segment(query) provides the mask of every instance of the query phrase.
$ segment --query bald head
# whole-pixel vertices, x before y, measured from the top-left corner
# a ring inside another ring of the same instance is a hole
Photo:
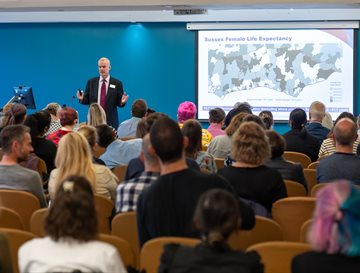
[[[354,121],[348,118],[343,118],[338,121],[334,128],[334,135],[336,143],[336,145],[347,146],[351,147],[352,149],[353,144],[357,137],[357,132],[356,125]]]
[[[322,102],[318,101],[314,101],[310,106],[309,112],[309,116],[311,121],[315,121],[322,122],[323,118],[324,118],[326,109],[325,105]]]

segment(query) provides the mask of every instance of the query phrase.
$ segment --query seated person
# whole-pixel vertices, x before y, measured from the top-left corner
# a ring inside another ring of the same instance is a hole
[[[302,153],[308,155],[312,162],[317,161],[320,146],[319,140],[314,137],[308,133],[305,127],[307,120],[306,112],[300,108],[295,108],[290,114],[289,120],[289,124],[292,129],[283,135],[285,139],[286,143],[286,151],[290,151]]]
[[[132,117],[129,119],[122,122],[117,129],[117,135],[120,139],[125,137],[130,138],[135,138],[136,134],[137,126],[140,120],[145,116],[147,108],[147,105],[144,99],[138,99],[133,102],[131,112]]]
[[[117,177],[105,166],[98,164],[93,164],[90,146],[84,136],[79,133],[74,132],[66,135],[60,140],[55,161],[56,168],[51,172],[49,182],[49,191],[50,199],[54,200],[61,182],[71,175],[80,175],[87,178],[87,179],[91,184],[95,193],[105,196],[115,202],[115,193],[117,185]]]
[[[328,134],[330,130],[322,125],[322,122],[325,116],[326,108],[324,104],[322,102],[318,101],[314,101],[310,106],[309,111],[309,121],[306,125],[305,127],[309,134],[310,134],[318,139],[321,144],[325,138],[326,139]]]
[[[360,202],[360,192],[358,188],[345,181],[335,183],[331,183],[317,193],[316,198],[316,206],[313,218],[314,222],[309,232],[309,242],[314,250],[294,257],[292,264],[292,273],[314,272],[325,273],[350,272],[359,272],[360,264],[360,216],[359,212]]]
[[[260,256],[255,252],[247,252],[231,250],[227,242],[228,238],[233,232],[237,232],[240,227],[241,217],[239,203],[231,193],[220,189],[215,189],[205,192],[199,199],[195,212],[193,221],[195,226],[202,234],[201,243],[194,247],[181,246],[177,244],[170,244],[165,246],[164,252],[161,258],[161,263],[158,273],[179,272],[177,273],[188,272],[202,272],[213,273],[224,272],[228,273],[247,272],[263,272],[263,266],[260,261]]]
[[[344,118],[348,118],[352,120],[354,122],[356,122],[355,116],[351,113],[347,112],[342,112],[335,121],[333,126],[329,133],[327,138],[323,141],[320,147],[319,154],[318,153],[319,158],[321,157],[325,157],[334,153],[335,153],[336,149],[335,146],[334,129],[336,125],[340,120]],[[357,148],[360,142],[360,140],[359,136],[358,136],[353,145],[353,149],[352,151],[354,154],[357,153]]]
[[[87,116],[87,125],[95,127],[99,125],[106,124],[106,114],[103,108],[97,103],[91,103],[89,107],[88,113]]]
[[[177,117],[180,128],[181,128],[184,122],[189,119],[195,119],[196,117],[197,110],[196,105],[192,102],[186,101],[182,103],[181,103],[178,108]],[[206,129],[202,129],[202,146],[203,150],[206,150],[210,143],[212,139],[212,135]]]
[[[209,111],[209,122],[210,124],[207,130],[210,132],[213,138],[220,135],[225,135],[225,133],[223,129],[222,131],[223,124],[224,126],[225,113],[223,109],[221,108],[214,108]]]
[[[67,134],[73,131],[78,121],[78,114],[73,108],[69,107],[65,107],[60,110],[59,111],[59,116],[60,122],[62,127],[58,130],[53,133],[49,134],[47,137],[47,139],[52,141],[57,146],[59,142],[62,137]]]
[[[98,137],[97,132],[95,127],[88,125],[82,125],[84,126],[80,126],[77,132],[81,134],[85,137],[89,144],[91,149],[93,163],[99,164],[101,165],[105,165],[105,163],[100,159],[95,157],[94,155],[96,146],[98,145]]]
[[[64,182],[60,183],[56,197],[51,206],[48,214],[45,219],[45,231],[47,236],[43,238],[37,238],[29,241],[22,245],[18,252],[18,261],[20,272],[127,272],[117,251],[113,246],[103,242],[97,241],[98,235],[98,219],[94,201],[94,196],[91,185],[87,179],[77,176],[70,176]]]
[[[279,199],[287,197],[287,193],[285,185],[282,178],[278,172],[264,165],[270,157],[270,146],[265,134],[265,130],[261,126],[254,122],[244,122],[236,132],[233,137],[231,156],[235,161],[232,165],[219,170],[218,174],[224,177],[233,187],[238,197],[253,201],[265,207],[271,213],[272,204]]]
[[[209,172],[216,173],[217,169],[214,157],[208,153],[202,150],[201,138],[202,136],[202,129],[200,124],[197,120],[191,119],[186,121],[185,121],[182,127],[182,131],[183,135],[187,137],[189,142],[185,149],[185,153],[187,157],[195,160],[199,166],[200,170],[204,170]]]
[[[131,159],[135,158],[139,156],[141,151],[142,139],[138,138],[125,141],[116,138],[116,133],[113,128],[105,124],[96,127],[97,132],[98,136],[98,144],[102,147],[107,149],[100,157],[101,160],[105,162],[106,166],[109,168],[113,168],[119,165],[127,165]]]
[[[318,183],[322,183],[331,182],[332,180],[345,179],[354,183],[360,185],[360,158],[353,153],[353,144],[357,137],[357,130],[356,125],[354,121],[348,118],[341,118],[336,124],[333,131],[335,142],[336,152],[328,156],[320,161],[317,167],[317,179]]]
[[[283,154],[286,146],[286,142],[282,136],[276,132],[271,130],[266,130],[266,134],[269,140],[269,143],[271,147],[271,158],[265,165],[279,172],[283,179],[286,179],[298,182],[304,186],[307,191],[307,182],[304,176],[302,164],[294,163],[287,161],[283,158]]]
[[[261,111],[259,114],[259,116],[263,122],[267,130],[272,130],[272,129],[274,125],[274,121],[272,112],[270,111],[264,110],[266,111]]]

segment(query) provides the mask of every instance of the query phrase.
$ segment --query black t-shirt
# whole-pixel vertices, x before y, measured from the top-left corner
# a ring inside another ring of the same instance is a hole
[[[218,188],[224,189],[233,192],[233,190],[227,181],[215,174],[207,174],[191,169],[187,169],[161,176],[156,180],[139,197],[137,205],[137,214],[140,245],[153,238],[164,236],[196,237],[200,238],[200,234],[195,229],[192,224],[193,215],[199,198],[201,194],[211,189]],[[241,203],[240,208],[242,212],[242,228],[252,228],[254,224],[254,214],[250,208]]]
[[[355,273],[360,272],[360,256],[352,257],[345,256],[340,254],[334,254],[334,255],[323,253],[311,251],[294,257],[292,264],[292,273],[303,273],[307,272],[312,273],[340,273],[338,272],[347,273]]]
[[[279,199],[287,197],[287,193],[285,185],[282,178],[278,172],[266,166],[261,166],[253,168],[242,168],[231,166],[218,170],[218,174],[225,178],[233,187],[238,197],[248,199],[256,202],[262,205],[271,213],[272,204]]]

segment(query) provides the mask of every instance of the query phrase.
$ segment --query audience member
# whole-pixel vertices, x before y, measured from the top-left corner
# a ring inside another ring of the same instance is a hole
[[[75,129],[74,128],[78,121],[78,114],[73,108],[69,107],[63,107],[63,108],[59,110],[59,117],[60,123],[62,127],[58,130],[53,133],[49,134],[47,137],[47,139],[52,141],[57,146],[59,142],[62,137],[71,132]]]
[[[95,127],[99,125],[106,124],[106,114],[103,108],[97,103],[91,103],[88,110],[87,119],[87,125],[89,125]]]
[[[234,232],[238,232],[242,218],[238,202],[234,196],[228,192],[220,189],[213,189],[202,194],[198,202],[193,219],[194,225],[201,233],[201,243],[193,248],[176,244],[170,244],[165,246],[163,254],[161,258],[161,263],[158,273],[176,272],[180,273],[191,272],[200,272],[213,273],[224,272],[228,273],[249,272],[263,272],[263,266],[260,261],[260,256],[255,252],[232,251],[227,242],[228,238]]]
[[[145,118],[144,118],[139,122],[137,131],[138,137],[144,138],[143,137],[150,132],[151,127],[157,119],[164,117],[168,117],[165,114],[157,112],[157,113],[150,114],[150,115]],[[125,180],[128,180],[140,176],[143,171],[144,171],[144,163],[140,156],[130,160],[127,168],[125,176]],[[186,162],[189,168],[191,169],[200,170],[198,165],[195,160],[188,158],[186,158]],[[141,127],[141,129],[138,128]]]
[[[98,218],[94,201],[94,195],[90,183],[84,177],[74,176],[70,176],[64,182],[59,184],[59,188],[55,199],[45,219],[44,225],[47,236],[43,238],[37,238],[29,241],[22,245],[18,252],[18,260],[20,272],[127,272],[124,266],[116,248],[111,245],[98,240]]]
[[[146,101],[142,99],[138,99],[133,102],[131,112],[132,117],[129,119],[122,122],[117,129],[117,134],[119,138],[128,137],[126,138],[135,137],[136,135],[136,131],[138,123],[145,115],[146,114],[147,106]]]
[[[329,112],[325,112],[325,115],[322,121],[322,125],[330,130],[332,129],[333,125],[333,120],[331,114]]]
[[[197,110],[196,105],[192,102],[186,101],[182,103],[178,106],[177,118],[181,129],[182,125],[186,120],[191,119],[195,119],[196,117]],[[205,151],[209,145],[212,139],[212,134],[211,136],[210,132],[205,129],[202,129],[202,147]]]
[[[27,108],[22,104],[18,103],[13,103],[12,105],[11,103],[11,108],[9,110],[9,119],[8,119],[6,124],[4,124],[4,127],[11,125],[22,124],[24,121],[26,117]]]
[[[92,159],[93,163],[103,165],[105,165],[104,161],[100,159],[95,157],[94,154],[96,147],[97,145],[98,147],[97,141],[98,143],[98,137],[97,132],[95,127],[88,125],[83,125],[82,127],[81,125],[77,132],[81,134],[85,137],[89,144],[91,149]],[[103,108],[101,107],[100,107],[101,109]]]
[[[224,123],[224,127],[226,128],[230,125],[231,121],[233,118],[234,117],[240,113],[243,113],[252,114],[252,109],[251,105],[247,102],[237,102],[234,106],[232,110],[229,111],[225,118]]]
[[[214,157],[208,153],[202,150],[201,138],[202,136],[202,129],[200,123],[193,119],[185,121],[181,129],[184,136],[188,138],[188,144],[185,149],[185,153],[186,157],[190,158],[195,160],[199,166],[200,170],[204,170],[209,172],[216,173],[217,169]]]
[[[286,141],[286,151],[290,151],[302,153],[308,155],[312,162],[316,161],[318,157],[318,153],[320,148],[320,144],[318,140],[314,137],[308,133],[305,127],[307,120],[306,114],[304,110],[300,108],[296,108],[290,113],[289,124],[292,129],[283,135]]]
[[[318,139],[319,142],[322,143],[324,139],[326,139],[328,134],[330,130],[322,125],[322,122],[325,116],[326,109],[325,105],[321,102],[317,101],[315,101],[310,105],[309,112],[309,121],[306,125],[305,127],[308,133]]]
[[[41,207],[46,207],[47,203],[45,197],[42,187],[42,182],[39,174],[35,171],[23,167],[18,164],[21,161],[25,161],[33,150],[31,143],[31,138],[29,132],[30,131],[28,127],[21,125],[9,125],[3,129],[0,134],[0,144],[2,148],[3,154],[0,164],[0,189],[10,189],[29,192],[35,195],[39,199]]]
[[[335,138],[336,152],[320,161],[317,170],[317,180],[319,183],[326,182],[330,182],[333,180],[341,179],[345,179],[360,185],[360,158],[353,153],[353,144],[357,137],[357,130],[356,125],[353,120],[347,118],[343,118],[338,121],[334,127],[333,133]]]
[[[224,110],[221,108],[214,108],[209,111],[209,122],[210,124],[207,130],[209,131],[213,138],[220,135],[225,135],[225,132],[222,128],[224,124],[225,114]]]
[[[356,121],[355,117],[352,113],[346,112],[342,112],[335,121],[334,125],[332,129],[329,133],[327,139],[325,139],[321,145],[318,156],[320,157],[324,157],[332,154],[336,152],[335,145],[335,140],[333,132],[334,128],[338,122],[340,120],[343,118],[347,118],[351,119],[355,124]],[[353,146],[353,154],[357,153],[357,148],[360,142],[360,138],[357,138],[354,143]]]
[[[47,132],[45,132],[45,137],[52,133],[56,132],[58,130],[62,128],[60,121],[58,117],[58,113],[61,109],[61,106],[57,103],[49,103],[43,110],[47,112],[51,115],[51,121],[50,126]]]
[[[185,159],[184,149],[186,146],[187,138],[183,136],[177,123],[169,118],[161,118],[155,122],[150,131],[150,136],[151,144],[159,158],[161,170],[161,176],[155,181],[140,195],[137,205],[137,220],[140,245],[153,238],[165,236],[199,237],[198,232],[192,229],[192,219],[197,201],[201,194],[210,189],[217,188],[230,189],[227,182],[215,174],[206,174],[201,172],[188,169]],[[252,228],[254,224],[253,210],[241,203],[242,207],[244,207],[242,219],[242,227],[247,228]]]
[[[242,112],[233,117],[230,124],[225,130],[226,135],[216,137],[211,141],[207,150],[208,153],[212,155],[216,158],[224,158],[231,152],[232,142],[232,137],[235,132],[239,127],[243,121],[244,118],[249,114]]]
[[[272,204],[279,199],[287,197],[287,193],[285,185],[282,178],[278,172],[264,165],[270,157],[270,146],[264,130],[262,127],[254,122],[244,122],[235,133],[232,140],[232,144],[231,157],[236,161],[232,165],[219,170],[218,174],[224,177],[233,186],[238,197],[246,199],[257,203],[265,207],[271,213]]]
[[[47,168],[47,172],[50,173],[55,167],[54,163],[56,155],[57,149],[56,145],[51,141],[44,138],[44,135],[50,126],[51,118],[49,113],[45,111],[40,111],[28,116],[23,123],[30,128],[30,132],[34,153],[46,163]]]
[[[73,132],[66,135],[60,140],[55,161],[56,168],[51,172],[49,182],[49,191],[50,199],[54,200],[60,184],[64,180],[73,175],[79,175],[87,178],[90,182],[95,192],[100,195],[104,195],[106,197],[115,201],[115,192],[117,184],[117,178],[109,169],[102,165],[92,163],[92,159],[90,146],[84,136],[78,133]]]
[[[305,179],[302,165],[298,163],[294,163],[287,161],[283,158],[283,154],[286,147],[285,139],[281,135],[276,132],[272,130],[266,130],[266,134],[268,138],[271,149],[271,158],[265,165],[279,172],[284,180],[290,180],[298,182],[304,186],[306,190],[308,190],[307,183],[306,179]]]
[[[141,173],[139,177],[134,178],[125,181],[119,185],[116,190],[116,213],[122,212],[135,211],[136,209],[136,205],[139,195],[154,181],[159,177],[160,173],[160,167],[158,158],[150,142],[150,135],[148,134],[144,136],[142,144],[142,151],[140,157],[144,163],[145,168],[144,172]]]
[[[96,127],[96,128],[99,139],[98,140],[98,144],[102,147],[107,149],[100,157],[101,160],[103,160],[108,168],[113,168],[119,165],[127,165],[131,159],[135,158],[139,156],[141,151],[142,139],[133,139],[125,141],[119,140],[121,139],[116,139],[116,132],[110,126],[106,125],[100,125]]]
[[[264,110],[266,111],[261,111],[259,114],[259,116],[262,120],[267,130],[271,130],[273,128],[274,122],[273,115],[271,111],[270,111]]]
[[[0,131],[9,124],[10,115],[10,111],[13,105],[13,103],[7,103],[3,108],[2,110],[0,124]]]
[[[292,264],[292,273],[315,272],[323,273],[352,272],[359,272],[360,264],[360,228],[360,217],[359,213],[360,201],[360,193],[359,189],[348,183],[344,182],[331,183],[317,193],[316,198],[316,206],[313,218],[314,222],[311,227],[309,234],[309,240],[313,250],[299,255],[294,258]]]

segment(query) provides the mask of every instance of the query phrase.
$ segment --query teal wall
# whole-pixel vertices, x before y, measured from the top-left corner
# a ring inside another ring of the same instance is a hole
[[[37,108],[41,109],[49,102],[55,101],[64,104],[70,105],[79,111],[81,122],[86,118],[87,106],[80,105],[76,99],[72,99],[76,92],[77,88],[85,88],[86,80],[91,77],[98,75],[97,66],[97,59],[103,56],[110,58],[112,66],[111,75],[122,80],[126,92],[130,95],[129,102],[126,107],[118,110],[121,121],[130,117],[130,108],[132,101],[138,98],[144,98],[152,108],[169,114],[172,118],[176,118],[176,111],[179,103],[186,100],[195,101],[195,71],[196,67],[195,38],[195,32],[187,31],[185,23],[149,23],[141,24],[119,23],[54,23],[20,24],[0,24],[0,58],[1,62],[0,85],[0,106],[4,105],[12,96],[12,86],[25,84],[33,87]],[[288,130],[287,124],[277,124],[275,129],[282,133]],[[356,109],[359,109],[359,95],[356,99]],[[360,69],[357,69],[357,77],[360,78]],[[358,37],[358,52],[360,52],[360,42]]]

